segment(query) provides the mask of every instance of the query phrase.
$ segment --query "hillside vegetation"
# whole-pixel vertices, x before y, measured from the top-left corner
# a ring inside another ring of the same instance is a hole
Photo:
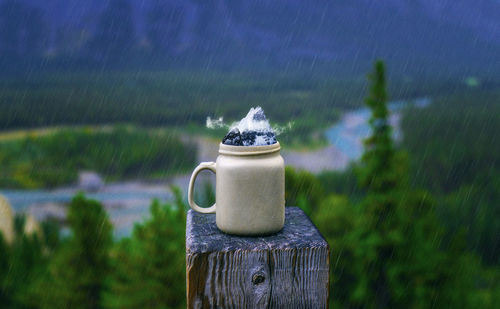
[[[442,220],[448,228],[450,238],[459,233],[466,233],[468,247],[478,253],[487,264],[500,265],[500,209],[498,205],[500,197],[500,89],[490,91],[470,91],[436,99],[435,103],[425,109],[410,110],[404,116],[402,127],[405,135],[403,145],[411,155],[412,182],[414,186],[428,188],[437,198],[438,211]]]
[[[94,170],[109,179],[118,179],[163,176],[185,171],[194,166],[196,158],[196,149],[194,145],[185,145],[177,136],[170,134],[166,130],[154,131],[139,128],[118,126],[99,130],[82,128],[78,129],[63,129],[37,136],[33,135],[17,139],[0,141],[0,165],[2,169],[0,176],[0,187],[15,188],[29,188],[52,187],[76,182],[79,170]]]

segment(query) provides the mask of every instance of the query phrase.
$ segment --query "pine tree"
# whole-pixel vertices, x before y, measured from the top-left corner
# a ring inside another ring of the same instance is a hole
[[[373,73],[367,76],[372,83],[369,94],[365,101],[366,105],[370,108],[372,114],[369,120],[369,124],[372,131],[371,136],[365,140],[365,150],[363,155],[359,178],[361,186],[370,192],[377,193],[382,193],[387,192],[396,188],[404,183],[406,171],[405,166],[406,162],[400,162],[403,158],[398,158],[394,146],[392,138],[392,129],[388,121],[389,113],[387,106],[388,97],[386,87],[385,66],[383,62],[379,60],[375,64]]]
[[[47,262],[46,256],[43,254],[44,248],[41,235],[34,233],[29,234],[25,232],[26,215],[21,214],[16,214],[14,221],[15,232],[12,244],[7,244],[0,238],[0,306],[3,305],[9,308],[31,308],[28,298],[27,287],[35,281],[43,273],[46,268]]]
[[[113,308],[185,308],[185,249],[184,245],[185,225],[185,212],[186,206],[182,199],[182,195],[178,189],[174,189],[175,203],[162,205],[157,201],[153,202],[150,209],[151,218],[141,224],[135,225],[131,238],[126,238],[119,242],[113,252],[113,272],[110,282],[110,289],[105,298],[106,307]]]
[[[10,249],[3,236],[2,231],[0,231],[0,304],[7,305],[10,301],[10,296],[6,287],[6,278],[8,274],[9,265]]]
[[[475,258],[464,256],[462,251],[456,249],[443,247],[441,242],[444,236],[442,228],[434,216],[434,201],[428,192],[415,190],[409,187],[406,155],[394,146],[388,121],[387,99],[384,63],[378,60],[375,65],[373,74],[369,76],[372,83],[366,103],[372,113],[370,120],[372,133],[365,143],[365,152],[360,163],[356,168],[360,186],[367,192],[360,202],[352,206],[343,196],[335,196],[325,199],[318,212],[314,213],[313,218],[333,248],[332,261],[332,280],[338,287],[333,286],[334,306],[352,308],[420,308],[450,306],[474,307],[471,302],[471,293],[474,289],[472,278],[468,277]]]
[[[101,297],[106,277],[109,273],[109,251],[112,244],[112,227],[107,214],[99,202],[87,199],[81,194],[74,197],[70,205],[67,219],[71,232],[69,240],[60,248],[51,261],[48,273],[44,281],[37,289],[42,290],[39,296],[41,307],[50,308],[101,308]]]

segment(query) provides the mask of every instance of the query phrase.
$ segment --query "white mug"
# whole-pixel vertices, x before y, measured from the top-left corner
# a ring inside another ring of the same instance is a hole
[[[219,146],[219,155],[216,162],[203,162],[198,165],[193,172],[189,183],[188,196],[189,205],[192,209],[201,213],[216,213],[216,223],[218,228],[226,233],[240,235],[262,235],[271,234],[279,231],[284,227],[285,213],[285,200],[284,161],[280,154],[280,143],[262,146],[235,146],[220,144]],[[210,170],[216,174],[216,203],[210,207],[204,208],[197,205],[194,200],[194,184],[198,173],[205,169]]]

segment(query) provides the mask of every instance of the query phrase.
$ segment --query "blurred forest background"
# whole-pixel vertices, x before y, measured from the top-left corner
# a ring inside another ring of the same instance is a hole
[[[110,209],[104,202],[87,198],[90,192],[79,193],[64,201],[64,217],[45,215],[41,221],[7,198],[76,187],[81,170],[98,173],[105,184],[137,180],[161,184],[168,190],[166,179],[189,173],[199,159],[200,145],[191,141],[194,137],[218,143],[227,129],[210,130],[205,125],[207,117],[239,120],[252,106],[262,106],[273,125],[292,127],[277,137],[285,151],[307,154],[331,146],[341,148],[340,142],[329,140],[326,132],[349,112],[368,108],[370,133],[363,145],[363,155],[336,169],[311,170],[288,166],[286,172],[286,204],[303,208],[331,245],[330,302],[338,308],[500,308],[500,2],[493,0],[462,0],[316,1],[281,0],[249,1],[21,0],[0,0],[0,308],[185,308],[185,192],[173,185],[169,197],[150,200],[146,216],[140,218],[126,235],[115,235]],[[407,104],[398,112],[401,137],[393,135],[390,102],[409,102],[426,97],[432,102],[424,107]],[[204,206],[214,202],[213,184],[208,181],[197,198]]]

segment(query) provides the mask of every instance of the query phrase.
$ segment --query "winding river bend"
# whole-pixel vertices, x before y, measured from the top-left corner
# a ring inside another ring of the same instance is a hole
[[[331,144],[323,149],[312,151],[282,151],[286,164],[299,169],[304,169],[315,173],[324,170],[340,170],[346,168],[351,161],[359,159],[362,154],[363,148],[362,141],[371,133],[367,122],[370,115],[369,109],[361,108],[345,113],[339,122],[325,131],[325,136]],[[108,212],[115,228],[115,236],[119,238],[124,236],[129,235],[135,222],[139,222],[148,216],[150,203],[152,199],[167,201],[172,197],[168,186],[177,185],[186,192],[189,179],[189,175],[181,175],[172,178],[162,183],[132,182],[123,182],[107,184],[97,192],[86,193],[87,197],[101,201]],[[38,221],[49,217],[64,220],[66,213],[66,205],[79,190],[76,186],[51,190],[0,190],[0,194],[4,195],[10,202],[15,212],[22,212],[31,213]],[[391,112],[390,123],[393,127],[394,138],[398,141],[401,137],[399,125],[401,115],[400,110],[410,105],[422,108],[430,104],[431,100],[426,97],[409,102],[403,101],[389,103],[389,108]],[[202,139],[197,139],[199,150],[198,158],[200,162],[214,160],[217,154],[218,143]],[[205,174],[205,180],[211,180]]]
[[[316,173],[325,170],[341,170],[346,168],[351,161],[359,160],[363,152],[363,140],[369,136],[370,132],[368,121],[370,114],[369,108],[361,108],[355,110],[346,112],[338,123],[327,129],[324,133],[330,145],[317,151],[301,152],[290,152],[284,151],[283,155],[287,164]],[[400,140],[403,136],[400,130],[401,110],[409,106],[414,106],[418,108],[424,108],[432,102],[429,98],[421,98],[410,101],[395,101],[388,104],[389,109],[391,113],[389,121],[393,129],[393,135],[396,141]]]

